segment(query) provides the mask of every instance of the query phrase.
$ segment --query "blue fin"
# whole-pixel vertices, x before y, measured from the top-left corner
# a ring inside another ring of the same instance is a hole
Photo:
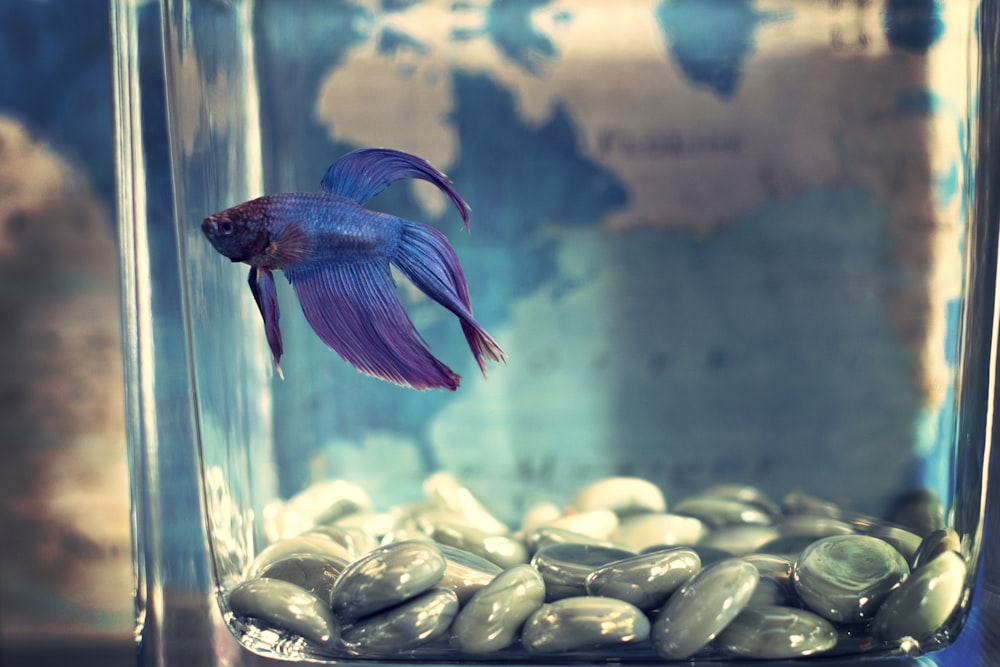
[[[362,372],[397,384],[417,389],[440,388],[455,390],[459,384],[459,376],[433,356],[415,329],[398,298],[388,263],[381,258],[366,261],[332,264],[311,262],[288,267],[284,272],[297,295],[305,317],[317,335],[346,361]]]
[[[466,226],[469,218],[469,207],[452,186],[452,182],[443,174],[423,159],[401,151],[384,148],[367,148],[353,151],[340,158],[329,167],[321,182],[324,191],[350,199],[362,205],[396,181],[406,178],[414,178],[431,182],[447,195],[459,211]]]
[[[283,378],[283,373],[280,366],[280,359],[283,353],[283,346],[279,323],[280,314],[273,275],[270,270],[251,267],[248,280],[250,288],[264,322],[266,337],[271,351],[274,364],[279,376]]]
[[[500,347],[473,318],[466,280],[459,259],[443,234],[434,228],[418,223],[403,220],[400,239],[396,249],[390,259],[420,290],[459,317],[465,337],[482,373],[486,376],[486,358],[501,362],[505,362],[505,355]]]

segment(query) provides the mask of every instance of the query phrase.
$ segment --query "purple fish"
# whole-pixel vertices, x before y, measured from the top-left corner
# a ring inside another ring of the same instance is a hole
[[[421,158],[395,150],[379,148],[355,150],[339,159],[327,171],[321,183],[323,192],[266,195],[207,217],[201,228],[216,250],[233,261],[250,264],[249,285],[264,321],[266,335],[277,371],[283,350],[273,270],[282,270],[295,291],[307,321],[325,343],[363,373],[417,389],[458,387],[460,377],[432,354],[412,324],[398,297],[389,264],[396,266],[414,285],[459,318],[466,340],[485,377],[487,360],[506,361],[502,349],[473,318],[466,281],[459,260],[443,234],[428,226],[364,208],[365,203],[398,179],[416,178],[432,182],[452,200],[468,226],[468,205],[458,196],[449,179]]]

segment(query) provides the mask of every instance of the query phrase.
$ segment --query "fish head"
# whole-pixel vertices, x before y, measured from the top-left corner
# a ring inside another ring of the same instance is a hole
[[[213,246],[219,253],[235,262],[244,262],[251,263],[264,252],[270,242],[270,233],[268,229],[265,209],[254,200],[208,216],[202,223],[202,231]]]

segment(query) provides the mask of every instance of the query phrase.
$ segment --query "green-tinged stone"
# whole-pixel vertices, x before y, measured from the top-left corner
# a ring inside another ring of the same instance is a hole
[[[771,515],[766,511],[752,504],[729,498],[714,496],[699,495],[686,498],[673,506],[673,513],[697,518],[713,529],[728,526],[751,524],[756,525],[769,525],[773,522]]]
[[[417,541],[404,541],[387,545],[374,550],[352,563],[342,572],[335,585],[332,598],[332,609],[341,618],[345,620],[361,618],[399,604],[432,588],[441,580],[446,568],[446,561],[438,547],[431,542]]]
[[[563,598],[586,595],[586,579],[592,571],[606,564],[634,556],[633,551],[589,545],[568,543],[551,545],[540,549],[533,557],[531,563],[541,574],[545,582],[547,602]]]
[[[459,603],[453,590],[434,589],[406,602],[355,622],[343,632],[341,645],[351,654],[361,657],[376,657],[385,656],[412,649],[431,643],[445,634],[459,610]]]
[[[670,595],[700,569],[701,561],[696,552],[689,548],[678,547],[613,562],[595,569],[586,579],[586,591],[592,595],[617,598],[628,602],[644,610],[652,610],[663,604]]]
[[[914,570],[933,560],[938,556],[949,551],[961,553],[961,544],[959,536],[953,529],[941,529],[930,532],[922,541],[913,557],[912,566]]]
[[[514,643],[522,626],[528,617],[542,606],[545,596],[545,587],[541,576],[532,566],[524,564],[515,566],[499,575],[490,583],[476,592],[455,618],[451,631],[453,645],[461,651],[478,654],[496,652]]]
[[[324,602],[299,586],[289,582],[276,579],[259,578],[246,581],[235,587],[229,595],[228,600],[231,609],[237,616],[255,619],[269,626],[289,631],[317,644],[330,647],[335,644],[341,636],[341,625]]]
[[[652,628],[652,638],[660,655],[668,659],[686,659],[706,645],[717,636],[748,603],[758,583],[759,573],[753,565],[741,559],[726,559],[702,569],[673,594],[658,614]]]
[[[740,657],[763,659],[795,658],[819,654],[829,650],[837,644],[838,632],[829,621],[809,611],[780,606],[765,606],[755,607],[747,606],[718,636],[714,645],[727,652]]]
[[[907,562],[895,548],[881,539],[858,535],[844,535],[824,538],[813,543],[802,552],[796,561],[793,576],[796,592],[809,608],[829,620],[844,623],[855,623],[872,619],[879,607],[909,573]]]
[[[912,563],[915,555],[921,543],[921,537],[910,531],[897,527],[881,524],[877,524],[872,526],[867,530],[866,534],[886,541],[900,552],[908,563]]]
[[[504,534],[495,534],[484,531],[472,525],[456,521],[437,520],[433,524],[431,536],[436,542],[454,547],[477,555],[503,568],[525,563],[528,559],[527,549],[521,541]]]
[[[781,515],[781,508],[769,497],[756,487],[738,484],[716,484],[705,489],[698,495],[724,498],[738,501],[755,506],[766,512],[772,517],[777,517]]]
[[[837,518],[816,514],[795,514],[783,518],[777,525],[778,532],[781,537],[806,537],[813,540],[834,535],[849,535],[857,532],[854,526],[850,523]]]
[[[499,566],[475,554],[440,543],[438,547],[446,560],[445,572],[437,586],[455,591],[460,603],[464,604],[479,590],[488,584],[503,571]]]
[[[263,569],[271,564],[296,555],[318,555],[350,561],[356,557],[353,551],[323,535],[315,534],[305,534],[300,536],[282,540],[265,547],[248,566],[244,579],[250,579],[258,577]]]
[[[888,597],[876,615],[872,630],[875,637],[888,642],[897,642],[908,636],[919,641],[927,638],[944,625],[961,601],[966,583],[967,567],[961,556],[953,551],[945,551],[912,573],[908,579]]]
[[[747,606],[773,606],[796,605],[798,599],[795,593],[792,581],[793,563],[790,559],[774,554],[750,554],[742,558],[756,567],[760,576],[758,584]]]
[[[315,595],[328,606],[331,604],[333,587],[340,574],[349,564],[348,560],[334,556],[315,554],[300,554],[267,564],[260,571],[257,577],[282,580],[295,584]]]
[[[530,651],[540,653],[568,651],[642,642],[650,636],[650,623],[643,612],[629,603],[612,598],[588,597],[571,597],[544,605],[530,616],[524,626],[522,634],[522,644]]]

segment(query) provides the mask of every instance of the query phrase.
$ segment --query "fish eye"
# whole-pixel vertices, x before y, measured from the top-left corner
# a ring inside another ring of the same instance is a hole
[[[229,236],[233,234],[235,230],[234,224],[230,221],[223,221],[218,224],[218,229],[220,233],[226,236]]]

